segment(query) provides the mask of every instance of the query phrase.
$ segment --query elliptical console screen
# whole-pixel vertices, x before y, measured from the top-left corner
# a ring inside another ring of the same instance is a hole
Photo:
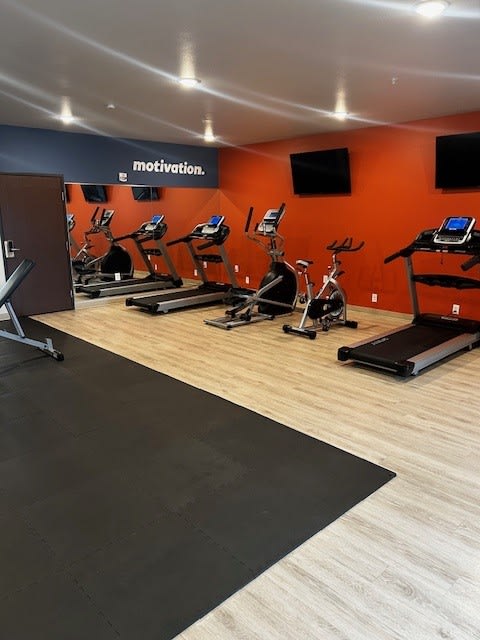
[[[151,224],[152,224],[156,225],[163,221],[164,217],[164,215],[162,214],[158,214],[153,216],[152,215]]]
[[[271,209],[266,212],[264,216],[263,221],[269,224],[273,224],[278,225],[283,215],[284,211],[284,209],[281,210]]]
[[[99,225],[102,226],[109,226],[110,223],[114,214],[114,210],[103,210],[103,211],[100,218]]]
[[[269,209],[265,214],[262,220],[259,224],[257,230],[258,233],[267,234],[274,234],[285,212],[285,207],[283,206],[279,209]]]
[[[441,226],[435,235],[434,242],[438,244],[461,244],[468,241],[472,230],[475,224],[475,218],[466,216],[459,216],[457,217],[449,217],[444,220]]]

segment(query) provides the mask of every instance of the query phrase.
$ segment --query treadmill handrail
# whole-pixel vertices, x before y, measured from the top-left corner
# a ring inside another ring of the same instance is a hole
[[[387,256],[384,260],[384,264],[387,264],[391,262],[400,257],[406,258],[410,256],[414,253],[415,249],[413,245],[409,245],[409,246],[402,249],[389,256]]]
[[[475,255],[463,263],[461,264],[461,268],[463,271],[467,271],[477,264],[480,263],[480,255]]]

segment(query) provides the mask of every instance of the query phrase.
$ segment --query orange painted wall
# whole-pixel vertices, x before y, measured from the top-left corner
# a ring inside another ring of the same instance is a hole
[[[235,230],[234,254],[239,263],[241,277],[248,275],[258,282],[267,261],[255,245],[241,237],[243,223],[250,205],[254,205],[258,220],[267,209],[286,201],[287,211],[280,230],[286,238],[286,257],[293,265],[297,258],[314,259],[313,275],[316,282],[320,283],[329,263],[329,254],[324,247],[333,240],[353,235],[354,241],[365,240],[365,248],[358,253],[345,256],[342,265],[347,273],[341,278],[351,304],[404,312],[411,312],[403,260],[384,265],[384,258],[412,241],[421,230],[439,226],[446,215],[472,215],[478,218],[480,227],[480,191],[447,193],[434,189],[435,151],[435,136],[480,130],[480,112],[409,123],[399,126],[381,126],[255,145],[242,148],[220,149],[221,211]],[[349,147],[352,179],[352,194],[348,196],[331,196],[301,197],[293,195],[290,172],[289,153],[344,147]],[[461,304],[461,316],[480,318],[480,291],[461,292],[423,286],[419,288],[422,312],[449,313],[453,302]],[[422,255],[415,260],[416,269],[431,272],[460,273],[458,257]],[[371,292],[378,293],[378,305],[371,304]],[[479,277],[477,266],[468,273],[468,277]]]
[[[265,211],[286,202],[287,211],[280,230],[286,239],[286,258],[293,265],[298,258],[314,259],[312,271],[315,282],[320,283],[329,263],[329,253],[325,248],[332,240],[352,236],[355,241],[365,240],[365,247],[358,253],[344,256],[342,282],[351,304],[407,313],[411,311],[403,260],[384,265],[384,258],[412,241],[419,231],[437,226],[448,215],[474,215],[480,221],[480,191],[458,192],[443,192],[434,188],[435,136],[480,130],[480,112],[389,126],[370,127],[356,130],[219,150],[220,189],[161,188],[161,200],[152,203],[134,202],[129,186],[108,185],[109,202],[104,206],[117,210],[111,227],[117,236],[136,228],[155,213],[164,213],[169,229],[165,238],[169,240],[186,234],[198,223],[217,213],[224,214],[232,232],[225,245],[232,264],[239,265],[240,285],[248,275],[252,284],[257,285],[267,268],[269,259],[243,232],[249,207],[254,206],[254,221],[259,221]],[[352,194],[348,196],[326,196],[302,197],[293,195],[288,154],[344,146],[349,147],[352,179]],[[461,316],[480,318],[480,292],[443,289],[419,286],[421,310],[449,314],[453,303],[461,304]],[[454,256],[416,255],[415,266],[418,271],[461,274],[460,259]],[[95,206],[84,202],[79,185],[71,185],[67,209],[76,215],[77,223],[74,235],[79,242]],[[171,248],[171,254],[181,277],[193,277],[191,262],[183,244]],[[225,280],[222,266],[208,264],[208,275],[210,280]],[[465,275],[480,278],[478,266]],[[125,240],[124,245],[135,255],[134,245]],[[378,304],[371,303],[371,292],[378,294]],[[142,268],[142,263],[135,256],[135,267]],[[163,266],[160,259],[158,269],[162,272]]]

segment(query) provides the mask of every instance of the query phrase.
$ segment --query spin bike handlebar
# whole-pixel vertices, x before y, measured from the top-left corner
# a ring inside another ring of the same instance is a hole
[[[356,246],[352,248],[353,238],[351,237],[346,237],[341,243],[337,243],[337,240],[334,240],[331,244],[326,247],[327,249],[336,253],[343,252],[354,252],[359,250],[365,245],[364,241],[362,241]]]

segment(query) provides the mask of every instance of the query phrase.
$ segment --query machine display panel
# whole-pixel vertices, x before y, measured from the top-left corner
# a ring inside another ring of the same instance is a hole
[[[468,241],[471,232],[475,224],[475,220],[473,217],[465,216],[458,216],[454,217],[449,217],[444,220],[441,226],[435,235],[434,242],[438,244],[461,244]]]
[[[210,219],[207,224],[210,226],[218,227],[224,220],[224,216],[219,215],[215,215],[210,218]]]

